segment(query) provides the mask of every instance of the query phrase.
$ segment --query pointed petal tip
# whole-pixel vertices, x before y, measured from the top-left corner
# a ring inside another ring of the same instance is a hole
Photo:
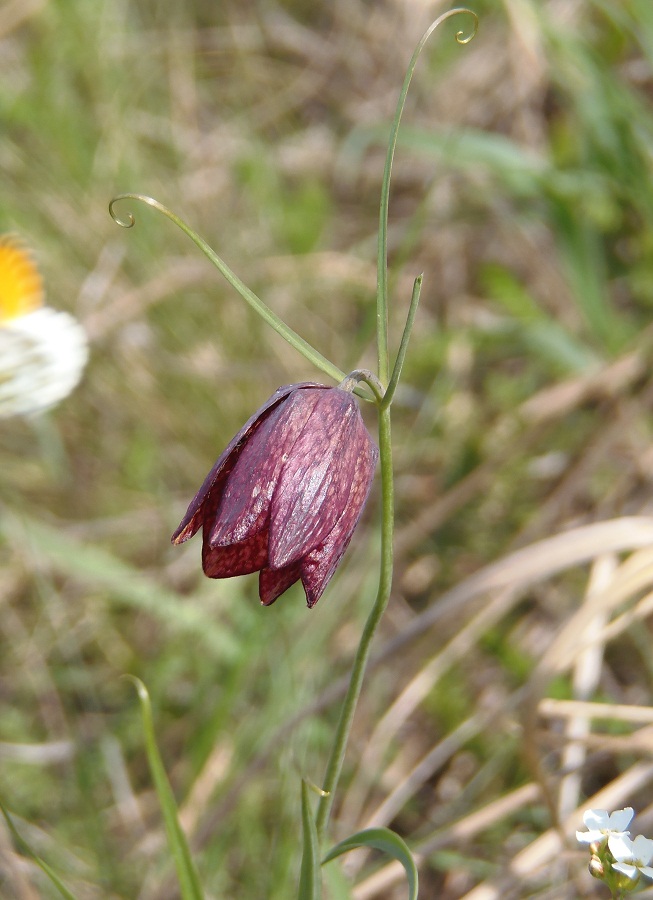
[[[296,564],[280,569],[273,569],[267,566],[260,569],[259,580],[259,594],[262,606],[269,606],[273,603],[300,578],[300,573],[299,566]]]
[[[183,543],[190,539],[195,533],[188,525],[182,527],[184,523],[182,522],[172,535],[170,540],[173,545],[178,545]]]

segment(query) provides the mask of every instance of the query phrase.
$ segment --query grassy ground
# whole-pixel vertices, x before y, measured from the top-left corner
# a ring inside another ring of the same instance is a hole
[[[132,231],[119,230],[106,211],[111,196],[130,189],[153,195],[183,215],[275,310],[342,369],[373,364],[375,236],[385,137],[411,50],[442,2],[241,3],[7,0],[0,7],[0,231],[19,232],[37,251],[52,306],[73,311],[88,329],[92,355],[81,387],[54,412],[38,420],[6,419],[0,429],[0,789],[19,829],[79,897],[169,900],[176,891],[145,756],[137,700],[123,673],[141,676],[151,693],[162,752],[208,897],[286,900],[294,895],[300,848],[299,780],[321,780],[342,686],[376,583],[378,490],[342,569],[312,613],[296,589],[269,610],[259,608],[254,578],[209,582],[200,572],[198,543],[173,549],[168,538],[219,451],[247,417],[280,384],[315,378],[315,372],[258,321],[178,230],[143,206]],[[449,22],[418,67],[397,155],[390,216],[391,332],[396,347],[415,274],[425,272],[423,298],[395,414],[398,509],[396,586],[358,716],[332,827],[335,838],[371,823],[392,825],[419,854],[423,898],[569,898],[603,896],[573,838],[578,807],[637,808],[635,830],[653,835],[651,595],[653,580],[651,312],[653,305],[653,8],[648,0],[505,0],[473,3],[482,18],[478,37],[466,48],[456,47]],[[379,858],[353,857],[325,874],[329,898],[402,898],[401,875]],[[0,895],[23,900],[55,894],[0,826]]]

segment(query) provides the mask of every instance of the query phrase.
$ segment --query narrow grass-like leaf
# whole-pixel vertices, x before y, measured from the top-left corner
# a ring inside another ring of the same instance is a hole
[[[124,219],[118,217],[114,210],[115,204],[119,201],[130,199],[145,203],[162,213],[175,224],[189,237],[240,295],[264,320],[268,324],[296,350],[319,369],[339,383],[346,375],[288,326],[240,279],[214,251],[207,242],[196,233],[186,222],[156,199],[142,194],[129,192],[120,194],[113,199],[109,206],[110,213],[115,222],[123,227],[133,227],[135,220],[131,213]]]
[[[393,161],[397,143],[401,119],[410,85],[419,56],[432,33],[446,20],[454,16],[463,14],[471,17],[473,21],[473,30],[466,37],[462,31],[456,32],[456,41],[461,44],[466,44],[475,36],[478,23],[478,18],[474,12],[465,8],[456,8],[447,11],[438,17],[425,32],[418,44],[409,62],[397,105],[388,143],[381,192],[377,257],[377,329],[378,375],[383,384],[387,384],[389,375],[388,341],[387,236],[390,186]]]
[[[33,851],[31,847],[19,833],[16,828],[12,819],[2,801],[0,799],[0,810],[6,822],[10,832],[16,844],[24,855],[29,857],[44,873],[53,885],[66,900],[76,900],[75,896],[69,891],[49,865]]]
[[[382,402],[383,407],[387,407],[391,405],[401,374],[419,302],[423,276],[421,273],[415,280],[408,314],[397,355],[390,380]]]
[[[183,900],[203,900],[203,893],[199,879],[193,863],[187,841],[179,823],[176,803],[157,746],[149,695],[143,682],[134,676],[126,675],[136,688],[141,706],[146,750],[151,773],[163,815],[167,839],[173,858]]]
[[[400,862],[404,868],[408,879],[409,900],[417,900],[418,892],[418,872],[410,850],[401,837],[389,829],[385,828],[372,828],[354,834],[334,846],[324,858],[323,864],[329,862],[345,852],[363,847],[380,850]]]
[[[310,803],[309,790],[306,780],[302,780],[301,791],[302,820],[303,828],[303,849],[298,896],[298,900],[321,900],[321,879],[319,846],[316,826]]]
[[[529,290],[519,282],[516,276],[501,266],[487,266],[482,275],[483,285],[489,297],[508,311],[516,327],[530,349],[555,367],[556,371],[566,373],[582,373],[600,365],[601,359],[587,344],[550,316],[546,310],[539,306]]]

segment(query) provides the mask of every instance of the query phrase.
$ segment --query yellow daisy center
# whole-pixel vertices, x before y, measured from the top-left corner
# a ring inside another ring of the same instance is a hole
[[[37,267],[29,251],[13,236],[0,237],[0,324],[28,313],[43,305],[43,283]]]

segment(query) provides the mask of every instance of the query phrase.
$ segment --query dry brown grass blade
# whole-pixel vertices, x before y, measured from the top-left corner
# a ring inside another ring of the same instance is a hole
[[[344,806],[342,816],[348,821],[358,821],[363,800],[361,791],[375,773],[393,738],[447,670],[471,651],[481,636],[512,609],[519,598],[513,591],[505,590],[494,597],[464,626],[460,628],[449,642],[423,666],[403,690],[380,719],[369,738],[359,761],[357,773],[353,779],[352,797],[358,796],[359,807],[351,798]],[[424,778],[428,778],[427,769],[431,769],[440,754],[436,751],[433,758],[429,753],[420,770]],[[377,811],[370,819],[380,824]],[[384,825],[389,821],[383,813]],[[412,784],[417,776],[413,775]]]
[[[459,616],[470,602],[487,593],[504,588],[522,590],[575,566],[586,564],[598,556],[608,553],[621,553],[653,545],[653,516],[629,516],[612,519],[575,528],[536,542],[484,567],[442,594],[436,602],[418,616],[396,637],[385,644],[377,658],[386,659],[414,640],[446,616],[454,612]]]
[[[612,552],[606,555],[600,551],[609,544],[614,551],[641,547],[617,571],[623,588],[612,604],[617,605],[634,590],[647,583],[651,575],[649,563],[652,520],[642,517],[587,526],[537,543],[516,553],[478,573],[481,582],[508,585],[459,631],[444,649],[434,656],[411,680],[380,721],[369,741],[360,763],[361,772],[378,765],[389,743],[449,666],[466,654],[490,625],[512,608],[524,586],[537,578],[547,578],[568,567],[595,558],[595,576],[590,585],[586,604],[573,617],[563,634],[579,634],[579,621],[596,623],[590,635],[586,628],[583,645],[592,662],[592,684],[595,684],[597,660],[592,655],[600,645],[607,614],[604,609],[606,592],[612,589],[615,567],[601,562],[612,558]],[[475,731],[486,723],[468,720],[463,726],[423,757],[405,779],[391,793],[369,818],[367,824],[387,824],[410,796],[414,794],[440,763],[442,753],[471,729]],[[576,783],[567,797],[567,810],[577,809],[571,798],[579,792]],[[462,584],[476,587],[477,575]],[[583,742],[578,741],[576,752],[585,754]],[[570,666],[577,657],[575,651],[567,662]],[[531,745],[536,746],[534,729],[531,733]],[[528,692],[528,705],[534,702],[533,694]],[[464,599],[471,599],[474,593],[470,591]],[[581,684],[582,691],[588,690],[588,684]],[[542,787],[546,790],[546,780],[541,778]],[[535,773],[539,776],[539,766],[533,766]],[[478,594],[486,593],[479,584]],[[562,647],[568,646],[561,636]],[[603,603],[595,603],[603,595]]]
[[[646,548],[632,554],[615,572],[611,583],[593,598],[593,604],[583,606],[572,616],[541,659],[529,683],[527,704],[531,703],[537,695],[537,703],[541,699],[545,685],[554,675],[570,667],[579,653],[588,648],[604,642],[609,625],[593,635],[588,627],[593,617],[602,612],[610,614],[621,605],[653,583],[653,549]],[[624,614],[618,620],[619,628],[610,628],[610,637],[620,633],[637,618],[648,614],[650,599],[648,594],[644,602],[634,607],[628,615]]]
[[[565,725],[565,735],[568,740],[561,757],[561,769],[569,772],[561,780],[558,797],[558,815],[562,820],[575,809],[579,803],[581,787],[581,768],[586,758],[586,750],[583,740],[589,732],[591,725],[590,720],[581,714],[568,720]],[[572,684],[573,694],[576,699],[584,700],[593,695],[599,683],[603,659],[603,643],[598,641],[577,656],[573,666],[573,677]],[[618,563],[614,553],[596,558],[594,562],[584,601],[585,606],[592,607],[596,596],[600,594],[612,581]],[[606,613],[597,611],[589,620],[588,631],[592,636],[600,633],[606,623]]]
[[[451,844],[459,847],[492,826],[508,819],[525,807],[541,800],[541,791],[537,784],[529,783],[467,816],[422,842],[413,853],[419,866],[435,851]],[[549,829],[533,841],[511,860],[506,870],[495,879],[484,881],[465,894],[461,900],[499,900],[509,888],[512,896],[516,896],[520,884],[529,880],[543,865],[547,865],[559,855],[563,848],[563,840],[558,829]],[[582,827],[582,812],[588,808],[614,809],[625,805],[628,798],[634,795],[653,780],[653,763],[636,763],[571,814],[564,822],[564,833],[567,839],[571,839],[575,830]],[[374,900],[404,878],[403,868],[393,861],[358,884],[353,891],[354,900]]]
[[[524,736],[524,755],[536,779],[541,785],[553,822],[558,822],[558,812],[554,798],[556,791],[542,764],[541,752],[538,745],[537,728],[538,707],[549,683],[555,675],[572,667],[579,656],[594,647],[601,646],[605,641],[605,627],[597,631],[592,625],[598,615],[604,621],[621,605],[653,583],[653,550],[648,547],[632,554],[614,573],[612,578],[593,598],[591,603],[583,605],[569,620],[540,660],[526,687],[522,709]],[[631,617],[622,618],[623,628],[631,621]]]
[[[517,592],[574,566],[581,565],[606,553],[619,553],[653,544],[653,517],[626,517],[580,527],[543,540],[521,549],[485,567],[449,590],[432,606],[413,620],[401,634],[382,649],[384,659],[455,610],[457,616],[462,616],[467,605],[480,596],[501,589]],[[383,722],[393,718],[395,729],[405,720],[432,688],[440,672],[440,652],[415,677],[404,689],[377,728],[392,731]],[[506,596],[498,605],[498,612],[509,610],[517,598]],[[490,613],[480,613],[481,619]]]
[[[580,716],[589,720],[614,720],[626,722],[633,724],[646,724],[653,723],[653,707],[644,707],[622,704],[573,700],[562,700],[551,698],[544,698],[539,705],[538,714],[542,717],[566,718],[571,719]]]
[[[621,357],[598,370],[572,378],[541,390],[522,404],[519,411],[521,417],[534,424],[545,421],[558,420],[588,402],[613,397],[619,397],[647,372],[648,365],[644,348],[640,348]]]

